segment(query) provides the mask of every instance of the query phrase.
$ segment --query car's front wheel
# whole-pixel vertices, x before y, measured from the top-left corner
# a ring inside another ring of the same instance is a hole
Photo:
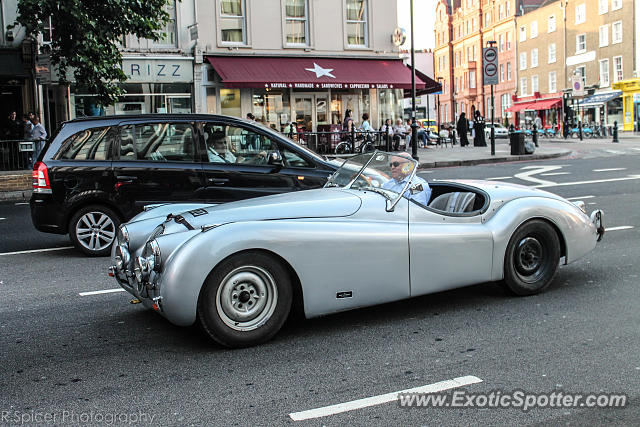
[[[519,227],[511,238],[506,250],[504,266],[504,282],[507,288],[516,295],[532,295],[543,291],[548,287],[556,274],[561,253],[559,238],[554,228],[546,222],[541,220],[532,220]]]
[[[104,206],[96,205],[92,205],[80,209],[73,215],[69,224],[69,232],[70,238],[75,247],[88,256],[105,256],[109,255],[112,243],[115,239],[120,220],[119,216],[111,209]]]
[[[212,339],[223,345],[230,347],[245,347],[259,344],[272,338],[280,329],[286,320],[291,308],[292,300],[291,280],[288,273],[279,260],[269,255],[258,252],[247,252],[230,257],[215,268],[206,280],[198,301],[198,319],[201,327]]]

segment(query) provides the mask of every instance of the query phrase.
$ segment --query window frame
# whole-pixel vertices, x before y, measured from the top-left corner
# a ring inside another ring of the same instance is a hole
[[[179,37],[178,14],[178,4],[177,0],[172,0],[172,5],[171,9],[173,9],[173,19],[171,19],[170,11],[165,10],[170,14],[170,18],[163,29],[168,29],[172,24],[174,37],[175,39],[173,43],[162,40],[155,41],[151,40],[152,47],[179,47]],[[164,8],[167,8],[167,4],[165,4]]]
[[[620,56],[615,56],[612,58],[613,62],[613,82],[617,82],[622,80],[624,79],[623,70],[623,58],[620,54]],[[616,63],[617,58],[619,61],[620,67],[619,71],[620,75],[618,77],[618,69]]]
[[[608,12],[608,0],[598,0],[598,14],[600,15],[604,14]]]
[[[556,43],[550,43],[548,46],[548,62],[549,64],[554,63],[557,61],[557,48]],[[553,51],[553,56],[552,54]]]
[[[551,14],[553,15],[549,15],[547,21],[547,33],[555,32],[557,28],[556,22],[556,18],[555,14]],[[550,24],[553,23],[553,25]]]
[[[538,48],[535,48],[531,50],[530,59],[530,68],[533,68],[538,67]],[[535,61],[534,63],[534,59],[535,57]],[[534,54],[535,52],[535,56]]]
[[[586,22],[586,6],[585,2],[575,6],[575,20],[574,24],[577,25],[582,24]]]
[[[521,97],[522,96],[527,96],[528,94],[528,86],[527,88],[528,79],[525,77],[521,77],[520,86]]]
[[[530,39],[536,38],[538,35],[538,26],[537,19],[536,21],[532,21],[530,24]],[[535,28],[535,32],[534,30]]]
[[[586,33],[581,33],[576,35],[576,49],[575,54],[579,54],[584,53],[587,51],[586,44]],[[583,38],[584,42],[584,47],[582,48],[579,47],[580,43],[580,38]]]
[[[611,23],[612,29],[611,45],[612,44],[617,44],[622,43],[623,37],[623,28],[622,21],[620,20]],[[618,24],[620,29],[619,34],[619,38],[615,38],[617,34],[615,29]]]
[[[297,18],[289,18],[287,15],[286,6],[286,0],[282,0],[281,4],[282,6],[282,24],[283,44],[283,48],[307,48],[312,46],[311,37],[311,27],[310,23],[311,19],[310,13],[309,0],[304,0],[305,14],[303,19]],[[291,43],[287,41],[288,31],[288,21],[304,21],[305,43]]]
[[[371,50],[371,37],[370,33],[371,29],[371,8],[368,0],[362,0],[365,6],[365,10],[363,15],[365,19],[364,21],[348,20],[348,2],[353,0],[343,0],[343,15],[344,47],[345,49],[356,50]],[[358,23],[363,22],[364,24],[364,45],[359,45],[349,44],[348,23]]]
[[[611,79],[609,65],[609,60],[610,59],[606,58],[605,59],[599,60],[598,65],[599,63],[599,82],[600,82],[599,86],[602,87],[609,87],[611,84]],[[604,73],[603,72],[603,64],[605,64],[606,62],[606,69]],[[604,78],[602,77],[606,76],[606,82]]]
[[[519,62],[519,70],[526,70],[527,68],[527,52],[522,52],[520,53]]]
[[[520,26],[519,33],[519,42],[523,42],[527,40],[526,30],[526,26]]]
[[[599,32],[598,30],[599,38],[599,47],[605,47],[609,45],[609,24],[605,24],[600,26],[599,27]],[[603,29],[606,30],[603,34]],[[604,38],[603,36],[604,33]]]
[[[548,89],[549,93],[553,93],[557,92],[557,75],[556,71],[550,71],[548,74]],[[552,84],[552,80],[553,82],[553,87]],[[553,75],[553,80],[552,78]]]
[[[612,0],[611,7],[611,11],[617,10],[621,9],[623,5],[622,0]]]
[[[216,33],[217,41],[219,47],[251,47],[249,31],[250,10],[246,6],[246,0],[240,0],[242,9],[242,15],[222,15],[222,0],[220,0],[215,2],[216,6],[216,19],[217,29]],[[224,19],[242,19],[242,27],[243,41],[224,41],[222,37],[222,23]]]

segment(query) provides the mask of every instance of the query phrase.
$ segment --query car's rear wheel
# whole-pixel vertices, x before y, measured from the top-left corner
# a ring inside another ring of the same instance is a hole
[[[280,261],[269,255],[258,252],[247,252],[230,257],[212,271],[205,283],[198,301],[198,319],[201,327],[212,339],[223,345],[230,347],[245,347],[259,344],[272,338],[280,329],[286,320],[291,308],[292,300],[292,290],[290,277]]]
[[[543,291],[550,285],[557,271],[561,252],[559,238],[554,228],[546,222],[541,220],[531,220],[518,228],[511,238],[506,250],[504,266],[504,282],[507,288],[516,295],[532,295]]]
[[[70,238],[75,247],[88,256],[108,256],[116,236],[117,230],[120,224],[120,218],[113,210],[104,206],[96,205],[92,205],[79,209],[72,217],[69,226],[69,232]]]

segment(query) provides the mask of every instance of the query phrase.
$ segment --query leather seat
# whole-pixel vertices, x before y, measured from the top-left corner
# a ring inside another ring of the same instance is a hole
[[[457,213],[472,212],[476,194],[472,192],[450,192],[437,196],[429,205],[430,208],[446,212]]]

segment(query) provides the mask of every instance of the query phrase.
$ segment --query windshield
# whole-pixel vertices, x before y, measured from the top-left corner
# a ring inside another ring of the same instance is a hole
[[[376,151],[371,153],[356,155],[347,159],[342,165],[329,179],[324,187],[331,187],[348,188],[362,190],[373,190],[393,202],[407,191],[410,182],[416,173],[417,163],[414,159],[405,157],[399,153],[396,154]]]

